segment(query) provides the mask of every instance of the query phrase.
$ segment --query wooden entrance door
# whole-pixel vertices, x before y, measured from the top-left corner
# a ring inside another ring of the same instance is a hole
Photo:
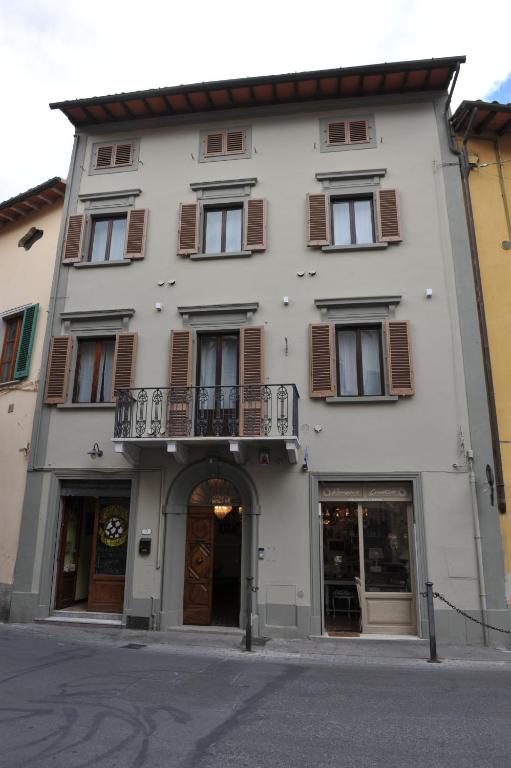
[[[88,609],[94,611],[122,612],[123,608],[129,519],[129,501],[124,498],[98,498],[96,504],[88,602]]]
[[[82,525],[82,512],[81,499],[65,498],[63,504],[60,533],[60,540],[57,585],[55,604],[55,609],[64,609],[75,602],[76,587],[80,541],[80,533]]]
[[[192,507],[188,508],[187,523],[186,548],[184,583],[183,619],[184,624],[206,625],[210,624],[211,620],[213,589],[213,556],[214,534],[214,515],[211,507]]]

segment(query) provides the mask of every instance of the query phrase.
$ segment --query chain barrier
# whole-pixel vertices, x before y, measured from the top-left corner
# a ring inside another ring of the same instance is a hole
[[[511,634],[511,630],[500,628],[487,623],[472,616],[456,606],[452,603],[440,593],[436,592],[432,592],[433,597],[438,599],[442,601],[459,614],[472,621],[482,626],[495,631],[507,634]],[[427,596],[427,592],[421,592],[421,596],[425,597]]]

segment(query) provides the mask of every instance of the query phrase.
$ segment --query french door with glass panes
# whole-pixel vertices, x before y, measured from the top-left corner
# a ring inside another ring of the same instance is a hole
[[[217,436],[234,435],[238,433],[239,406],[239,337],[237,333],[228,332],[213,334],[199,334],[198,339],[198,351],[196,413],[195,431],[198,436]]]
[[[356,615],[360,610],[360,629],[366,633],[399,634],[415,634],[417,630],[414,568],[413,535],[413,513],[411,504],[403,501],[321,502],[321,518],[323,553],[324,621],[326,630],[334,629],[331,618],[353,610]]]

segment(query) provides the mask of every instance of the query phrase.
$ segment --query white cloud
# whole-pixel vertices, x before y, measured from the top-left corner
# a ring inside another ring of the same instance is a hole
[[[229,0],[180,4],[158,0],[111,2],[107,0],[16,0],[0,0],[0,65],[3,76],[1,139],[4,150],[0,175],[0,201],[54,175],[66,175],[72,143],[72,125],[59,113],[49,111],[47,102],[197,81],[410,59],[466,54],[468,58],[459,79],[454,101],[487,96],[510,72],[509,52],[493,28],[507,29],[511,21],[511,5],[497,0],[486,0],[483,15],[475,3],[454,4],[435,0],[371,0],[354,8],[345,2],[301,6],[294,0],[261,0],[253,6]]]

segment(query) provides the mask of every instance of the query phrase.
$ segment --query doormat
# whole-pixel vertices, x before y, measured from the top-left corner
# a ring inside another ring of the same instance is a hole
[[[344,631],[329,631],[328,634],[329,637],[342,637],[351,638],[360,637],[360,633],[358,632]]]

